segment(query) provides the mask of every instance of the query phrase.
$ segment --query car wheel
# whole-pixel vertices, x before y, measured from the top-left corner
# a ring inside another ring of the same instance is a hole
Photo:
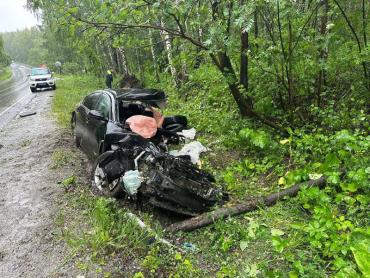
[[[52,90],[56,90],[56,85],[53,85],[52,88]]]
[[[91,174],[91,183],[92,189],[95,194],[101,195],[107,197],[119,197],[124,195],[124,191],[120,178],[118,178],[112,182],[108,182],[108,181],[103,170],[100,166],[100,163],[104,161],[108,157],[113,154],[113,151],[107,151],[99,156],[96,160],[93,166]]]
[[[36,92],[37,89],[35,88],[30,88],[30,89],[32,93]]]

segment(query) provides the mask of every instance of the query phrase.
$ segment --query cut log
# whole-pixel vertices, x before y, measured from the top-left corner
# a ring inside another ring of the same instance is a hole
[[[170,232],[175,233],[179,231],[190,231],[213,224],[216,221],[228,217],[237,215],[248,212],[253,211],[261,207],[268,206],[272,206],[278,202],[281,199],[285,197],[293,197],[297,195],[299,191],[303,186],[312,187],[316,186],[320,187],[324,186],[326,182],[326,178],[324,176],[320,178],[315,180],[311,180],[307,182],[297,184],[289,188],[283,190],[277,193],[274,193],[267,196],[263,197],[256,198],[245,203],[239,204],[234,205],[229,207],[222,207],[213,211],[201,214],[201,215],[170,225],[166,230]]]

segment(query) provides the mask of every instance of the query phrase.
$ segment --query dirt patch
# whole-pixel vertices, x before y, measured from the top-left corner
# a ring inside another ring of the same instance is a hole
[[[0,131],[0,142],[3,147],[0,150],[0,212],[0,277],[68,277],[77,275],[73,265],[69,265],[65,263],[69,255],[66,246],[55,237],[54,218],[59,209],[59,199],[63,191],[56,183],[68,174],[61,171],[50,171],[51,155],[61,136],[61,131],[57,126],[50,114],[51,99],[52,92],[41,92],[35,96],[26,108],[37,113],[31,117],[22,118],[18,117],[12,121]]]

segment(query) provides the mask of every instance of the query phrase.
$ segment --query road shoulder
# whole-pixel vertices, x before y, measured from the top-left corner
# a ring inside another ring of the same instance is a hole
[[[35,111],[35,115],[22,118],[18,116],[3,127],[0,133],[0,186],[2,193],[0,200],[0,250],[0,277],[42,277],[51,276],[60,277],[73,275],[75,271],[73,265],[68,265],[68,249],[63,242],[58,240],[54,220],[60,208],[60,199],[63,195],[63,190],[57,185],[68,173],[68,168],[64,171],[54,171],[50,168],[52,164],[52,155],[54,151],[61,143],[62,132],[52,118],[50,113],[53,91],[45,91],[35,95],[23,110]]]

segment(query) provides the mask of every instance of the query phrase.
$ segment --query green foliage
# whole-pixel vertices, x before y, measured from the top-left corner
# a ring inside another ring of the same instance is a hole
[[[10,64],[10,60],[9,56],[5,53],[3,37],[0,35],[0,80],[4,80],[9,78],[6,78],[7,75],[5,74],[5,76],[3,75],[4,73],[1,73],[2,69],[3,71],[2,67],[5,67],[9,65]],[[6,69],[5,68],[5,72],[8,73],[8,70]]]
[[[369,276],[370,274],[370,264],[369,260],[370,256],[370,248],[369,250],[370,236],[369,229],[365,230],[366,229],[357,229],[352,232],[350,237],[349,240],[350,248],[352,252],[356,262],[359,269],[365,277]]]
[[[188,116],[190,125],[196,127],[200,141],[210,147],[211,151],[202,163],[205,169],[213,171],[220,182],[225,181],[232,202],[240,202],[249,198],[268,194],[307,180],[327,177],[326,189],[306,188],[294,199],[274,208],[264,210],[251,219],[241,217],[216,223],[213,229],[205,229],[186,237],[188,241],[196,241],[202,248],[195,260],[165,251],[160,247],[139,249],[142,255],[142,276],[159,276],[163,273],[177,277],[189,277],[200,274],[193,270],[198,263],[210,265],[211,276],[226,277],[242,276],[297,277],[355,277],[368,272],[366,244],[369,238],[361,233],[368,230],[369,198],[369,120],[368,116],[369,90],[369,48],[364,39],[369,32],[369,24],[364,24],[362,14],[367,14],[369,7],[361,2],[333,1],[325,11],[325,1],[243,1],[150,1],[57,1],[28,1],[33,9],[41,8],[44,21],[43,30],[36,33],[37,40],[28,52],[22,44],[29,34],[18,34],[7,42],[15,41],[13,50],[20,49],[30,57],[35,57],[33,62],[62,60],[65,72],[73,73],[86,71],[97,76],[64,77],[59,81],[53,109],[60,124],[68,126],[71,112],[84,95],[102,86],[102,72],[107,68],[113,68],[117,74],[134,74],[145,86],[163,89],[169,96],[169,104],[165,114],[183,114]],[[101,225],[92,221],[94,229],[90,245],[104,253],[124,249],[117,245],[115,228],[109,215],[114,214],[109,205],[95,203],[93,216]],[[250,100],[254,109],[248,120],[240,118],[240,97]],[[241,72],[241,54],[245,54],[248,64],[248,90],[238,79]],[[281,135],[261,124],[261,118],[280,125],[288,134]],[[248,48],[241,53],[241,31],[248,32]],[[352,28],[360,39],[357,43],[353,32]]]
[[[240,129],[239,135],[241,140],[248,146],[253,149],[257,149],[262,150],[267,149],[272,150],[277,147],[277,145],[275,141],[273,141],[270,134],[262,130],[254,130],[249,128],[245,128],[241,130]]]
[[[123,209],[119,208],[114,201],[104,198],[100,198],[94,199],[90,198],[80,199],[79,200],[84,207],[85,213],[88,217],[88,228],[83,231],[76,231],[76,233],[71,233],[68,238],[68,242],[72,248],[82,251],[86,251],[90,250],[92,253],[92,258],[98,261],[106,255],[111,254],[120,250],[125,250],[126,256],[129,256],[136,251],[145,250],[145,242],[152,236],[139,227],[135,220],[129,217]]]
[[[284,176],[288,184],[296,183],[309,178],[313,175],[319,176],[323,175],[327,176],[328,186],[323,190],[316,188],[308,188],[300,192],[297,199],[310,214],[310,220],[290,225],[295,231],[295,237],[284,240],[283,234],[273,235],[272,240],[277,251],[281,253],[287,248],[299,245],[308,245],[315,250],[321,256],[320,261],[328,261],[331,271],[341,273],[348,270],[355,274],[357,270],[363,271],[363,258],[366,254],[366,249],[363,249],[361,244],[347,244],[359,234],[355,231],[364,227],[369,227],[368,219],[369,191],[369,174],[368,166],[370,161],[368,155],[370,141],[367,135],[357,132],[352,133],[347,130],[342,130],[329,136],[322,134],[306,134],[300,138],[293,139],[293,143],[298,147],[293,149],[292,154],[302,164],[301,168],[291,171]],[[287,259],[295,263],[299,259],[290,253],[283,253]],[[352,259],[351,249],[353,254],[357,252],[362,259],[356,259],[358,270]],[[363,237],[361,242],[369,244],[369,238]],[[301,275],[305,271],[295,268]],[[302,161],[302,152],[305,154]]]
[[[96,90],[100,87],[102,87],[103,79],[99,79],[95,77],[91,76],[81,75],[83,76],[75,76],[63,75],[60,80],[57,80],[57,84],[58,88],[55,96],[53,100],[53,112],[56,118],[60,124],[64,127],[70,127],[71,114],[74,110],[78,103],[82,100],[84,96]]]
[[[50,167],[52,169],[57,169],[68,165],[73,166],[75,165],[76,155],[74,152],[67,150],[62,149],[58,149],[54,151],[52,155],[52,163]]]
[[[62,186],[67,187],[72,186],[70,185],[75,185],[76,183],[76,176],[71,176],[65,179],[61,182]]]
[[[3,69],[0,68],[0,81],[7,80],[11,78],[12,74],[12,72],[10,68],[7,67]]]

